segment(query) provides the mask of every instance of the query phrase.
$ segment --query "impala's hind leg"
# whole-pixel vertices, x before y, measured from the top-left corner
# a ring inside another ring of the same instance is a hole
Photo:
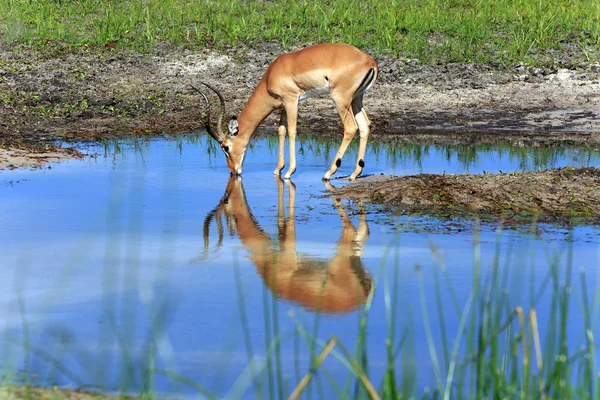
[[[360,138],[358,154],[355,169],[349,179],[352,180],[356,179],[361,173],[365,165],[364,159],[367,145],[368,138],[370,131],[370,121],[362,105],[362,95],[358,95],[352,102],[352,108],[354,115],[360,134]]]
[[[358,126],[352,110],[352,104],[347,100],[352,98],[351,94],[345,93],[337,93],[332,92],[331,96],[335,103],[344,127],[344,136],[337,153],[329,169],[324,176],[322,180],[329,180],[331,176],[335,173],[341,164],[342,159],[345,152],[352,139],[358,130]]]

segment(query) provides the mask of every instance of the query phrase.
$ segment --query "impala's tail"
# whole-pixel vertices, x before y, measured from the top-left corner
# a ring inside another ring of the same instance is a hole
[[[358,95],[363,94],[371,87],[375,80],[377,76],[377,70],[374,66],[373,68],[370,68],[365,77],[362,81],[355,93],[354,96],[355,97]]]

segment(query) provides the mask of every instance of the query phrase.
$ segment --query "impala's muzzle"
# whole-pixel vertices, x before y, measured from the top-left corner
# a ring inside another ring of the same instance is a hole
[[[245,155],[246,150],[245,148],[239,157],[239,161],[237,162],[234,161],[234,167],[232,172],[233,175],[240,176],[242,173],[242,167]]]

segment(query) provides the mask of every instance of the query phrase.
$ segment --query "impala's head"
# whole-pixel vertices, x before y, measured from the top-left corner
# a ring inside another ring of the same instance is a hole
[[[226,130],[223,128],[226,111],[224,98],[219,91],[207,83],[200,82],[210,89],[219,97],[220,103],[220,110],[217,122],[217,131],[215,132],[212,127],[210,117],[210,103],[207,96],[201,91],[193,86],[191,87],[201,94],[207,103],[208,108],[204,122],[208,133],[213,138],[219,143],[221,149],[225,155],[229,170],[231,176],[241,175],[244,156],[245,156],[246,147],[243,143],[238,143],[235,139],[238,132],[238,123],[236,117],[232,117],[229,122]]]

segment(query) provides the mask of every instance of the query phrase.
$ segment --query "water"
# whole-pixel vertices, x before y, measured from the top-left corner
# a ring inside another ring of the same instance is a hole
[[[394,314],[394,346],[399,347],[397,374],[416,374],[415,393],[437,384],[428,334],[435,343],[435,358],[446,366],[444,340],[453,345],[461,314],[474,285],[499,294],[508,309],[535,307],[542,335],[552,324],[552,281],[563,286],[571,269],[573,292],[569,317],[569,347],[575,351],[585,343],[580,274],[584,273],[592,317],[599,316],[597,278],[600,262],[598,229],[584,226],[571,231],[548,226],[539,236],[511,229],[497,234],[494,226],[482,226],[477,247],[472,232],[418,230],[419,221],[385,217],[354,203],[323,197],[328,188],[320,179],[330,163],[336,145],[303,140],[293,185],[272,177],[277,155],[272,141],[254,140],[245,161],[243,180],[229,179],[226,163],[203,136],[199,140],[153,141],[89,148],[99,157],[63,162],[48,170],[0,172],[0,358],[10,380],[136,393],[149,389],[178,398],[195,397],[202,388],[220,397],[253,398],[258,390],[269,398],[280,392],[287,397],[306,373],[311,362],[310,338],[320,338],[316,354],[333,334],[352,352],[361,334],[359,324],[370,289],[375,287],[367,323],[368,375],[377,389],[387,362],[385,342],[389,335],[390,312]],[[452,173],[527,170],[550,167],[599,165],[597,154],[570,149],[533,151],[506,147],[477,149],[421,147],[390,149],[372,146],[366,158],[368,174]],[[323,372],[307,390],[317,396],[337,397],[336,384],[343,390],[349,374],[339,346],[325,359]],[[349,175],[356,155],[351,148],[338,175]],[[471,354],[473,344],[462,341],[461,360]],[[495,260],[502,274],[494,281]],[[591,329],[598,332],[598,318],[592,319]],[[344,180],[333,180],[334,187],[346,184]],[[250,377],[260,373],[255,384]]]

